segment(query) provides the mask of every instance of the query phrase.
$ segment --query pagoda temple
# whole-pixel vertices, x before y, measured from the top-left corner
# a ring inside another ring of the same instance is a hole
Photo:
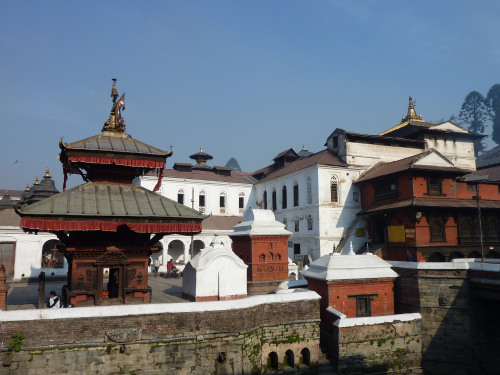
[[[204,216],[199,212],[132,183],[135,178],[145,173],[157,171],[159,188],[167,159],[172,153],[155,148],[132,138],[125,133],[125,123],[121,113],[125,106],[124,95],[119,99],[114,79],[111,95],[113,103],[109,118],[105,123],[100,134],[71,144],[60,142],[60,158],[65,176],[63,191],[35,203],[19,205],[16,209],[21,218],[20,226],[27,232],[47,231],[55,234],[65,246],[60,250],[68,261],[67,302],[76,306],[121,303],[141,303],[150,301],[151,289],[148,285],[148,262],[152,253],[159,250],[158,241],[166,234],[194,235],[201,232]],[[80,174],[86,183],[69,190],[65,189],[67,174]]]

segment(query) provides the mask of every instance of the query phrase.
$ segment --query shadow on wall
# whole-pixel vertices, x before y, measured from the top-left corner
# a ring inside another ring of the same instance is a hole
[[[413,276],[418,284],[415,295],[419,300],[408,301],[404,304],[396,303],[407,311],[420,309],[422,317],[422,345],[423,355],[422,364],[425,374],[497,374],[500,366],[500,325],[498,321],[498,312],[500,308],[500,301],[494,299],[500,298],[500,291],[494,292],[487,296],[478,297],[479,290],[471,284],[469,276],[465,274],[453,274],[451,270],[447,278],[442,275],[421,275],[417,278]]]

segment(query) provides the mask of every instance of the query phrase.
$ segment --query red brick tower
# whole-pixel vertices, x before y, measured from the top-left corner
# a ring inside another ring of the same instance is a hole
[[[272,292],[282,282],[288,280],[288,239],[291,233],[284,229],[284,224],[275,220],[274,213],[269,210],[251,209],[246,211],[243,218],[243,222],[234,227],[234,232],[229,236],[233,242],[232,245],[234,253],[237,255],[248,265],[247,274],[248,295],[265,294]]]

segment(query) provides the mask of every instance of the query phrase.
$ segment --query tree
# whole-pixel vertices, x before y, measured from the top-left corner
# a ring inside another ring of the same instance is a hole
[[[462,105],[459,115],[459,120],[462,125],[468,125],[468,130],[474,133],[483,133],[485,130],[485,122],[490,118],[489,112],[482,94],[476,91],[471,91],[466,97]],[[486,148],[482,143],[482,139],[478,139],[474,141],[475,153],[476,156]]]
[[[241,170],[240,166],[238,162],[235,158],[230,158],[232,159],[229,159],[225,166],[230,168],[234,171],[239,172],[241,172]]]
[[[485,100],[486,106],[491,110],[492,130],[492,138],[494,142],[500,145],[500,84],[495,84],[489,90]]]

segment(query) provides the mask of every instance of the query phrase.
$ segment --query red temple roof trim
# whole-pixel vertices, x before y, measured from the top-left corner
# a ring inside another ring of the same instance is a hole
[[[184,222],[170,223],[144,223],[122,222],[117,222],[97,220],[59,220],[43,219],[27,217],[21,219],[20,227],[29,230],[52,231],[103,231],[116,232],[119,226],[125,225],[131,230],[138,233],[162,233],[175,234],[194,235],[202,232],[202,223],[188,223]]]
[[[159,160],[150,160],[125,158],[107,157],[86,156],[80,155],[69,155],[68,158],[72,163],[82,162],[86,163],[99,164],[113,164],[118,165],[135,167],[156,168],[164,168],[166,163],[165,160],[157,161]]]

